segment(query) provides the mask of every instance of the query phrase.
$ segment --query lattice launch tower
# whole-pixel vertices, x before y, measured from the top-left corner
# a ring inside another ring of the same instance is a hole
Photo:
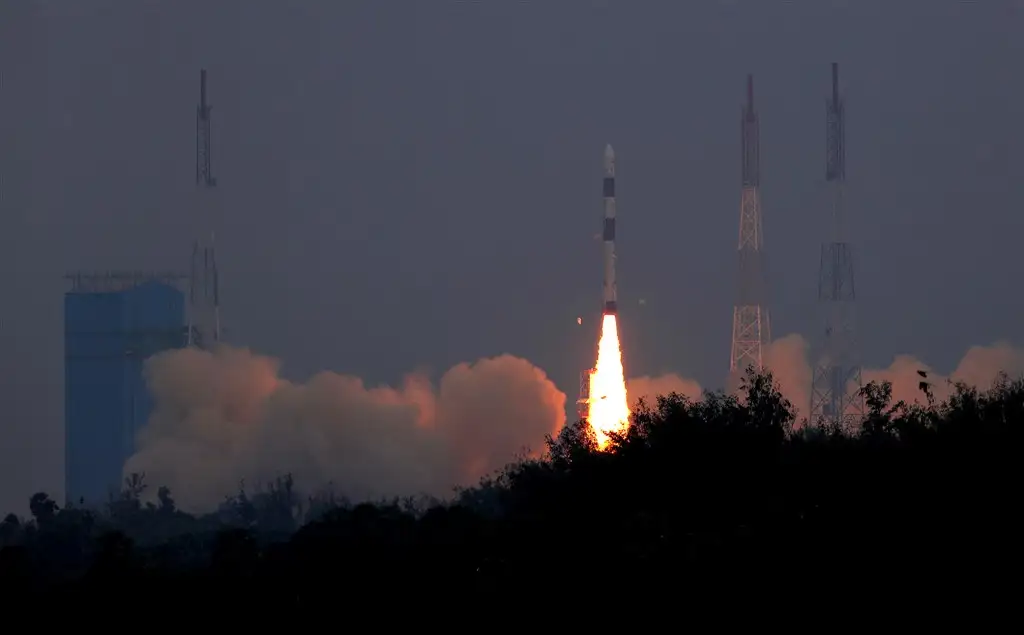
[[[586,420],[589,414],[590,398],[590,388],[591,378],[595,371],[592,367],[580,372],[579,395],[576,405],[576,410],[577,420]]]
[[[845,111],[839,92],[838,64],[832,63],[832,94],[826,105],[826,180],[829,185],[832,204],[832,241],[823,244],[821,250],[818,297],[824,320],[824,329],[818,342],[812,378],[810,410],[810,422],[835,425],[850,431],[864,416],[864,401],[860,391],[862,384],[860,363],[856,348],[854,268],[852,246],[844,240],[845,134]]]
[[[738,247],[739,266],[737,299],[733,314],[730,377],[733,388],[738,387],[740,378],[750,366],[760,372],[764,367],[764,350],[770,342],[770,318],[767,306],[767,288],[763,248],[763,235],[759,183],[759,120],[754,107],[753,78],[747,75],[747,98],[741,114],[741,195]]]
[[[200,98],[196,115],[196,182],[198,187],[194,230],[196,231],[191,260],[188,317],[188,345],[204,348],[212,347],[220,340],[219,283],[212,218],[216,205],[215,195],[217,182],[212,173],[211,132],[211,106],[207,101],[206,69],[200,72]]]

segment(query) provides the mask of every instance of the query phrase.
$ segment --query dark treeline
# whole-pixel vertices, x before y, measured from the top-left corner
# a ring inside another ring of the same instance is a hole
[[[538,593],[554,601],[553,591],[589,597],[594,610],[657,588],[702,591],[745,587],[797,597],[812,592],[883,594],[899,589],[925,590],[1018,574],[1018,458],[1024,412],[1024,382],[1002,379],[987,392],[960,386],[946,403],[929,400],[929,406],[892,403],[890,386],[872,384],[863,389],[870,411],[856,433],[805,425],[794,431],[792,408],[767,375],[748,374],[742,400],[710,393],[697,403],[675,394],[636,407],[630,430],[600,453],[585,423],[566,428],[541,459],[525,459],[445,502],[412,500],[353,505],[327,495],[300,497],[288,476],[252,492],[230,496],[216,513],[196,518],[177,509],[171,492],[161,487],[152,503],[143,477],[128,478],[123,493],[101,512],[58,506],[44,493],[33,495],[29,520],[10,515],[0,524],[0,598],[43,597],[65,603],[109,596],[119,601],[184,601],[194,608],[223,602],[228,592],[272,610],[324,606],[359,595],[444,593],[454,601],[497,600],[504,589]]]

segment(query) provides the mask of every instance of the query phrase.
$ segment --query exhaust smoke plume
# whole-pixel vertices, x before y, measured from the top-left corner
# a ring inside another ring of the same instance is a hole
[[[399,387],[368,387],[358,378],[324,371],[302,384],[280,378],[277,360],[225,345],[212,352],[189,349],[165,352],[148,359],[145,374],[155,402],[154,412],[137,440],[137,453],[126,462],[124,473],[145,472],[150,483],[169,486],[183,510],[211,511],[244,481],[253,485],[291,472],[299,489],[313,490],[331,482],[338,493],[355,501],[421,493],[445,496],[453,486],[471,484],[527,451],[535,456],[544,450],[544,435],[555,434],[565,424],[565,397],[538,367],[509,354],[456,366],[443,375],[436,387],[424,375],[410,374]],[[1024,371],[1024,352],[1005,343],[970,348],[949,378],[936,374],[928,365],[909,355],[898,355],[887,369],[863,369],[863,381],[892,382],[894,401],[926,403],[918,370],[925,371],[933,395],[940,401],[947,398],[958,380],[985,390],[1004,372],[1015,377]],[[766,351],[766,364],[801,419],[806,413],[811,374],[807,341],[794,333],[773,342]],[[653,406],[657,396],[676,392],[696,400],[702,395],[699,383],[675,374],[635,377],[626,382],[631,407],[642,396]]]
[[[809,361],[809,344],[800,334],[790,334],[771,342],[764,352],[764,362],[768,370],[772,372],[775,381],[779,386],[779,390],[792,404],[798,421],[805,415],[809,407],[812,370]]]
[[[927,397],[920,388],[920,382],[926,381],[937,403],[945,400],[952,394],[955,383],[962,383],[983,390],[990,388],[1002,372],[1014,379],[1024,371],[1024,350],[1018,349],[1006,342],[997,342],[990,346],[974,346],[969,349],[949,376],[944,376],[932,371],[929,365],[910,355],[897,355],[887,369],[863,369],[862,374],[863,383],[888,381],[892,383],[892,403],[902,400],[909,404],[916,402],[923,405],[927,403]],[[928,377],[923,379],[918,370],[926,371]]]
[[[693,380],[684,378],[674,373],[653,376],[643,376],[627,380],[627,392],[632,406],[642,397],[646,404],[652,407],[656,406],[657,396],[666,396],[672,393],[677,393],[695,401],[700,399],[702,395],[702,389],[699,383]]]
[[[863,368],[862,373],[863,384],[888,382],[892,383],[892,404],[902,401],[927,405],[927,397],[920,387],[921,381],[926,381],[936,403],[944,401],[953,393],[955,384],[959,382],[983,390],[990,388],[1003,372],[1013,379],[1024,373],[1024,351],[1004,342],[998,342],[990,346],[975,346],[970,348],[949,376],[938,374],[927,364],[910,355],[897,355],[887,368]],[[765,350],[765,364],[783,396],[791,402],[799,425],[806,416],[809,405],[812,368],[810,357],[810,347],[806,339],[797,333],[774,340]],[[627,383],[631,407],[641,396],[653,407],[657,396],[676,392],[695,400],[701,397],[701,385],[694,380],[671,373],[653,377],[647,376],[632,378]],[[917,371],[924,371],[927,377],[922,377]]]
[[[952,394],[955,383],[959,382],[983,390],[990,388],[1002,372],[1014,378],[1024,372],[1024,351],[1004,342],[998,342],[990,346],[974,346],[969,349],[949,377],[934,372],[930,366],[911,355],[897,355],[887,368],[862,368],[862,384],[888,382],[892,383],[892,404],[902,401],[927,405],[927,397],[920,387],[921,381],[926,381],[936,402],[944,401]],[[781,393],[792,403],[798,422],[806,416],[809,405],[811,376],[810,346],[802,335],[791,334],[772,342],[766,350],[765,365],[772,373]],[[924,379],[917,371],[924,371],[928,376]]]
[[[332,482],[339,493],[355,501],[421,493],[445,496],[454,485],[469,484],[504,465],[527,448],[534,455],[543,450],[545,434],[553,434],[565,424],[565,397],[538,367],[508,354],[454,367],[442,377],[436,390],[425,376],[409,375],[401,387],[366,387],[359,378],[324,371],[302,385],[279,378],[277,361],[242,349],[223,346],[212,352],[189,349],[164,352],[146,361],[147,380],[155,402],[153,414],[137,440],[137,453],[126,462],[124,473],[145,472],[150,483],[169,486],[183,508],[199,512],[213,509],[243,482],[265,482],[290,471],[298,488],[315,489]]]

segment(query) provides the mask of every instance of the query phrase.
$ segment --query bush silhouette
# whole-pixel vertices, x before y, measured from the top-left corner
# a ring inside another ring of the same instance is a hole
[[[924,380],[925,405],[891,402],[891,386],[871,383],[863,389],[869,412],[855,434],[799,423],[769,374],[747,373],[740,398],[712,392],[696,402],[674,393],[634,405],[631,426],[600,452],[585,421],[572,424],[548,441],[544,457],[518,460],[475,486],[457,490],[448,501],[395,500],[352,505],[332,492],[302,498],[288,474],[255,492],[242,487],[214,514],[196,517],[178,510],[171,491],[159,487],[154,502],[145,503],[145,475],[132,475],[103,511],[57,506],[44,492],[32,496],[30,520],[8,515],[0,525],[0,582],[7,597],[44,595],[65,600],[114,593],[121,597],[178,598],[195,606],[214,606],[226,588],[278,610],[329,605],[338,599],[338,579],[357,586],[350,595],[416,596],[442,589],[454,599],[496,603],[508,589],[544,595],[588,588],[625,596],[660,582],[701,591],[756,586],[765,591],[798,579],[806,589],[859,585],[866,594],[879,584],[930,588],[1016,566],[1018,537],[1014,531],[1020,490],[1016,467],[1024,418],[1024,384],[1003,377],[987,392],[958,385],[949,400],[936,404]]]

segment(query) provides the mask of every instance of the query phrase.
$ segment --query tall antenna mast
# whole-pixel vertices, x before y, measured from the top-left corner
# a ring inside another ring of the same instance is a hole
[[[864,414],[864,399],[860,392],[862,385],[861,369],[856,348],[854,267],[851,245],[844,241],[843,210],[845,180],[845,112],[839,92],[838,63],[832,63],[832,98],[826,103],[826,180],[830,185],[832,197],[833,242],[823,244],[821,250],[818,297],[824,316],[824,331],[821,336],[812,377],[810,422],[827,424],[849,431],[859,424]]]
[[[760,373],[764,367],[763,356],[765,348],[770,341],[770,318],[767,306],[767,289],[763,251],[762,216],[759,189],[759,120],[754,107],[753,76],[748,74],[746,102],[741,115],[741,202],[738,243],[739,268],[737,301],[734,308],[730,365],[730,382],[733,388],[738,387],[742,374],[751,366]]]
[[[200,96],[196,118],[196,181],[199,192],[197,234],[193,246],[190,279],[188,345],[204,348],[211,347],[220,341],[219,280],[216,259],[214,235],[210,212],[213,208],[213,192],[218,182],[212,173],[211,130],[211,106],[207,100],[207,71],[203,68],[200,72]]]

